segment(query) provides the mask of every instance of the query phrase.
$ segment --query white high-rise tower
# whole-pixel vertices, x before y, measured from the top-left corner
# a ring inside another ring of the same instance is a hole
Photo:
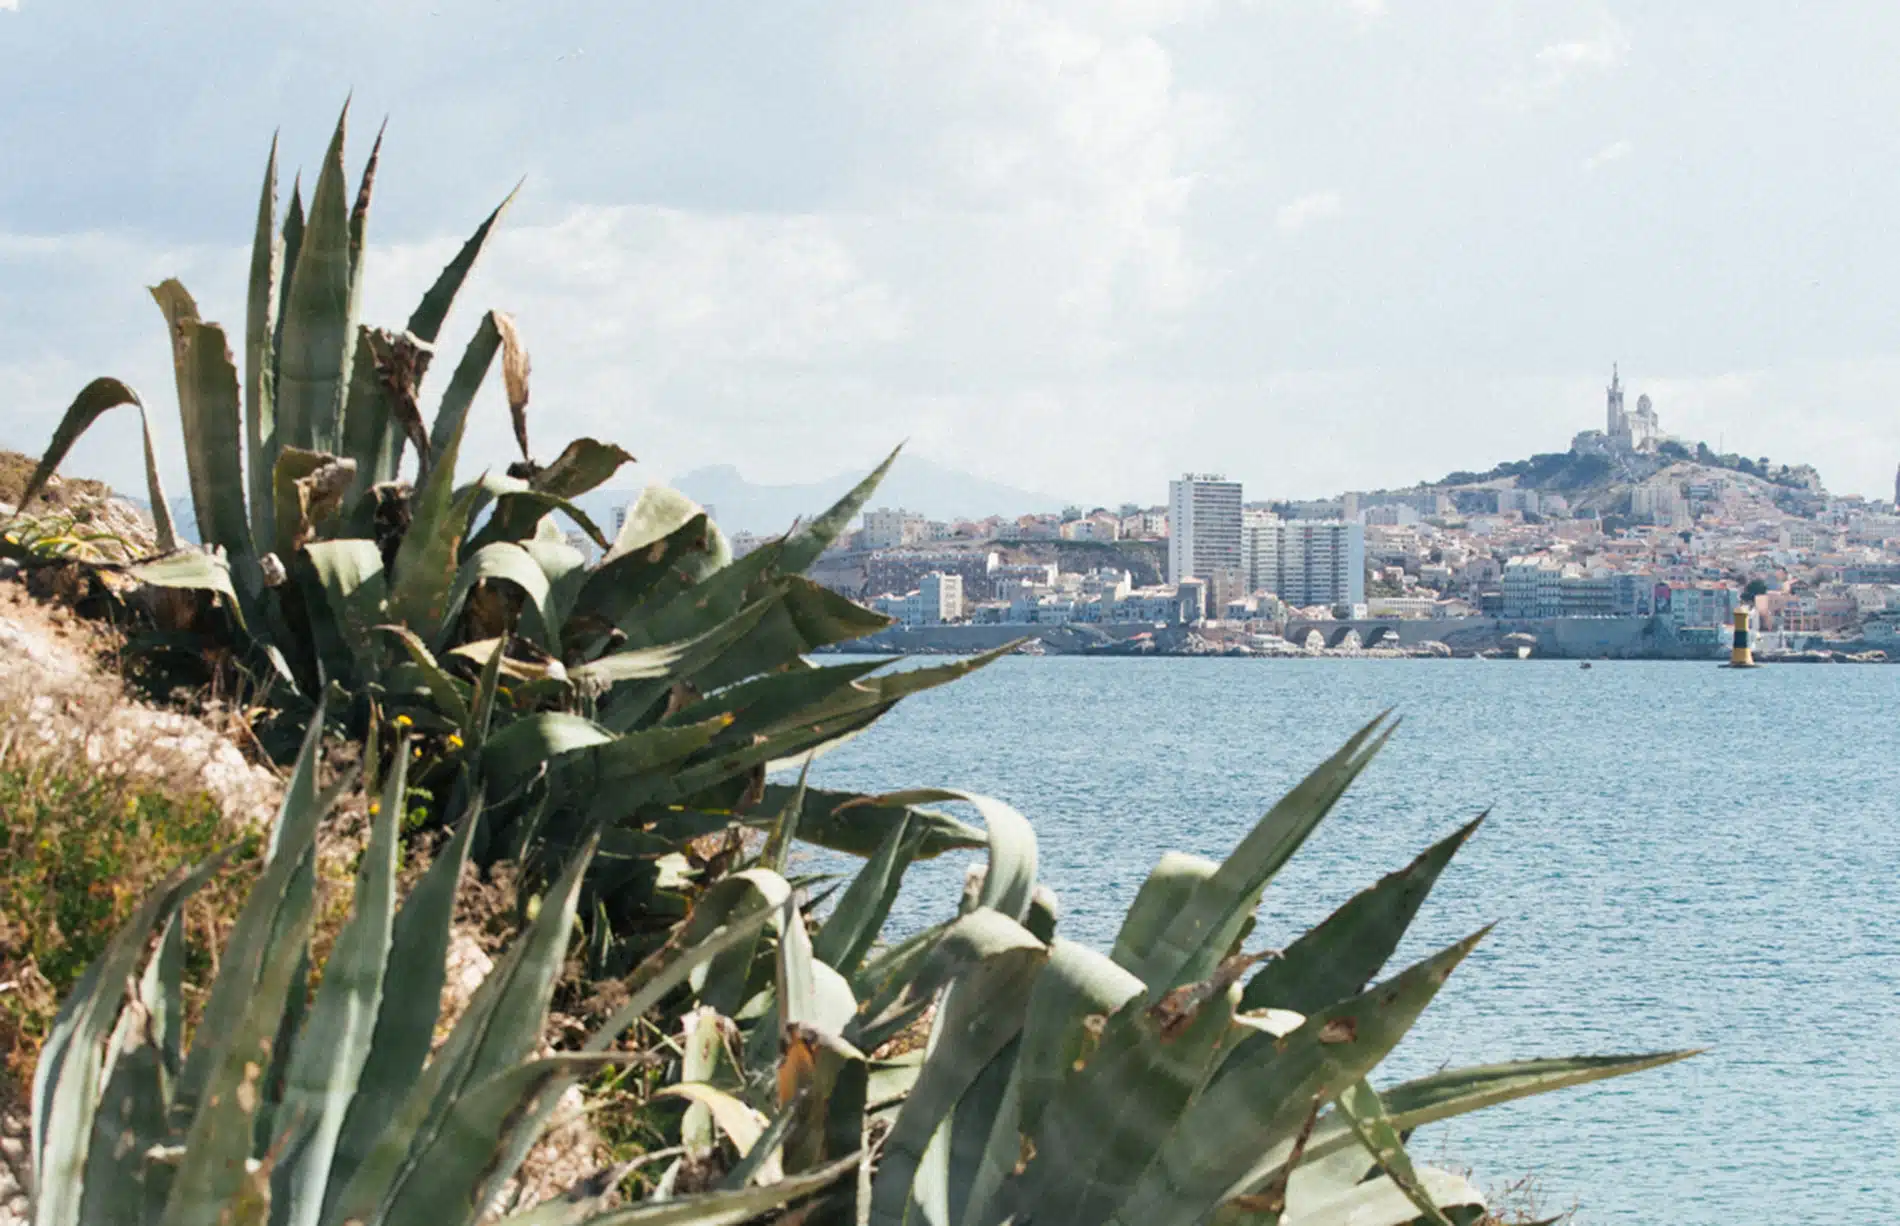
[[[1222,571],[1239,571],[1241,564],[1242,486],[1216,474],[1186,474],[1183,478],[1170,482],[1168,582],[1177,584],[1188,577],[1211,581]]]

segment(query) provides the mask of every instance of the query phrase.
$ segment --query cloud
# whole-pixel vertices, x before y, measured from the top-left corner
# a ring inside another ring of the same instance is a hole
[[[1606,15],[1601,18],[1598,30],[1587,37],[1548,44],[1535,53],[1529,66],[1516,73],[1504,86],[1501,97],[1507,104],[1527,108],[1553,103],[1573,82],[1615,71],[1627,63],[1630,47],[1628,35],[1619,23]]]
[[[1627,140],[1617,140],[1599,150],[1584,160],[1583,169],[1589,174],[1629,156],[1633,151],[1633,145]]]
[[[11,11],[17,11],[19,7],[19,0],[0,0],[0,12]]]
[[[1340,193],[1335,190],[1325,190],[1308,194],[1280,206],[1275,215],[1276,224],[1281,231],[1289,233],[1297,232],[1314,223],[1336,217],[1341,211],[1343,203]]]

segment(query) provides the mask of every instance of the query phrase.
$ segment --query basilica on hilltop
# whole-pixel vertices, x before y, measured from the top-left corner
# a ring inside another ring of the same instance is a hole
[[[1623,457],[1654,455],[1660,445],[1668,437],[1660,431],[1658,415],[1648,394],[1639,394],[1634,411],[1626,409],[1623,387],[1617,367],[1613,364],[1612,379],[1606,391],[1606,420],[1604,429],[1583,431],[1574,437],[1571,450],[1578,455],[1601,454]]]

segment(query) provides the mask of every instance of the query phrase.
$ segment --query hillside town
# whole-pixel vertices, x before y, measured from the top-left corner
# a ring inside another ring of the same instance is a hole
[[[1249,498],[1240,483],[1212,472],[1171,481],[1166,502],[1086,508],[1012,518],[935,521],[893,506],[874,509],[820,561],[813,578],[893,619],[927,650],[987,643],[980,627],[1073,631],[1064,641],[1097,650],[1154,649],[1155,639],[1269,654],[1325,649],[1411,646],[1420,654],[1480,654],[1516,634],[1549,654],[1707,656],[1726,650],[1736,606],[1750,607],[1764,653],[1871,650],[1900,640],[1900,513],[1895,503],[1829,495],[1815,471],[1714,452],[1667,436],[1649,395],[1626,410],[1620,373],[1612,373],[1602,427],[1577,433],[1568,451],[1404,490],[1353,492],[1320,502]],[[738,533],[731,542],[737,554],[758,546],[761,538]]]

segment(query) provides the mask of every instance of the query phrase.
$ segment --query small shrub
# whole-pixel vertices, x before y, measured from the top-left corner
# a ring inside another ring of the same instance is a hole
[[[18,737],[0,741],[0,985],[0,1053],[4,1053],[9,1091],[25,1083],[58,1003],[148,892],[171,868],[207,857],[230,838],[222,814],[206,796],[168,790],[104,770],[79,755],[23,748]],[[239,896],[237,882],[224,883],[196,901],[194,930],[220,927]]]

